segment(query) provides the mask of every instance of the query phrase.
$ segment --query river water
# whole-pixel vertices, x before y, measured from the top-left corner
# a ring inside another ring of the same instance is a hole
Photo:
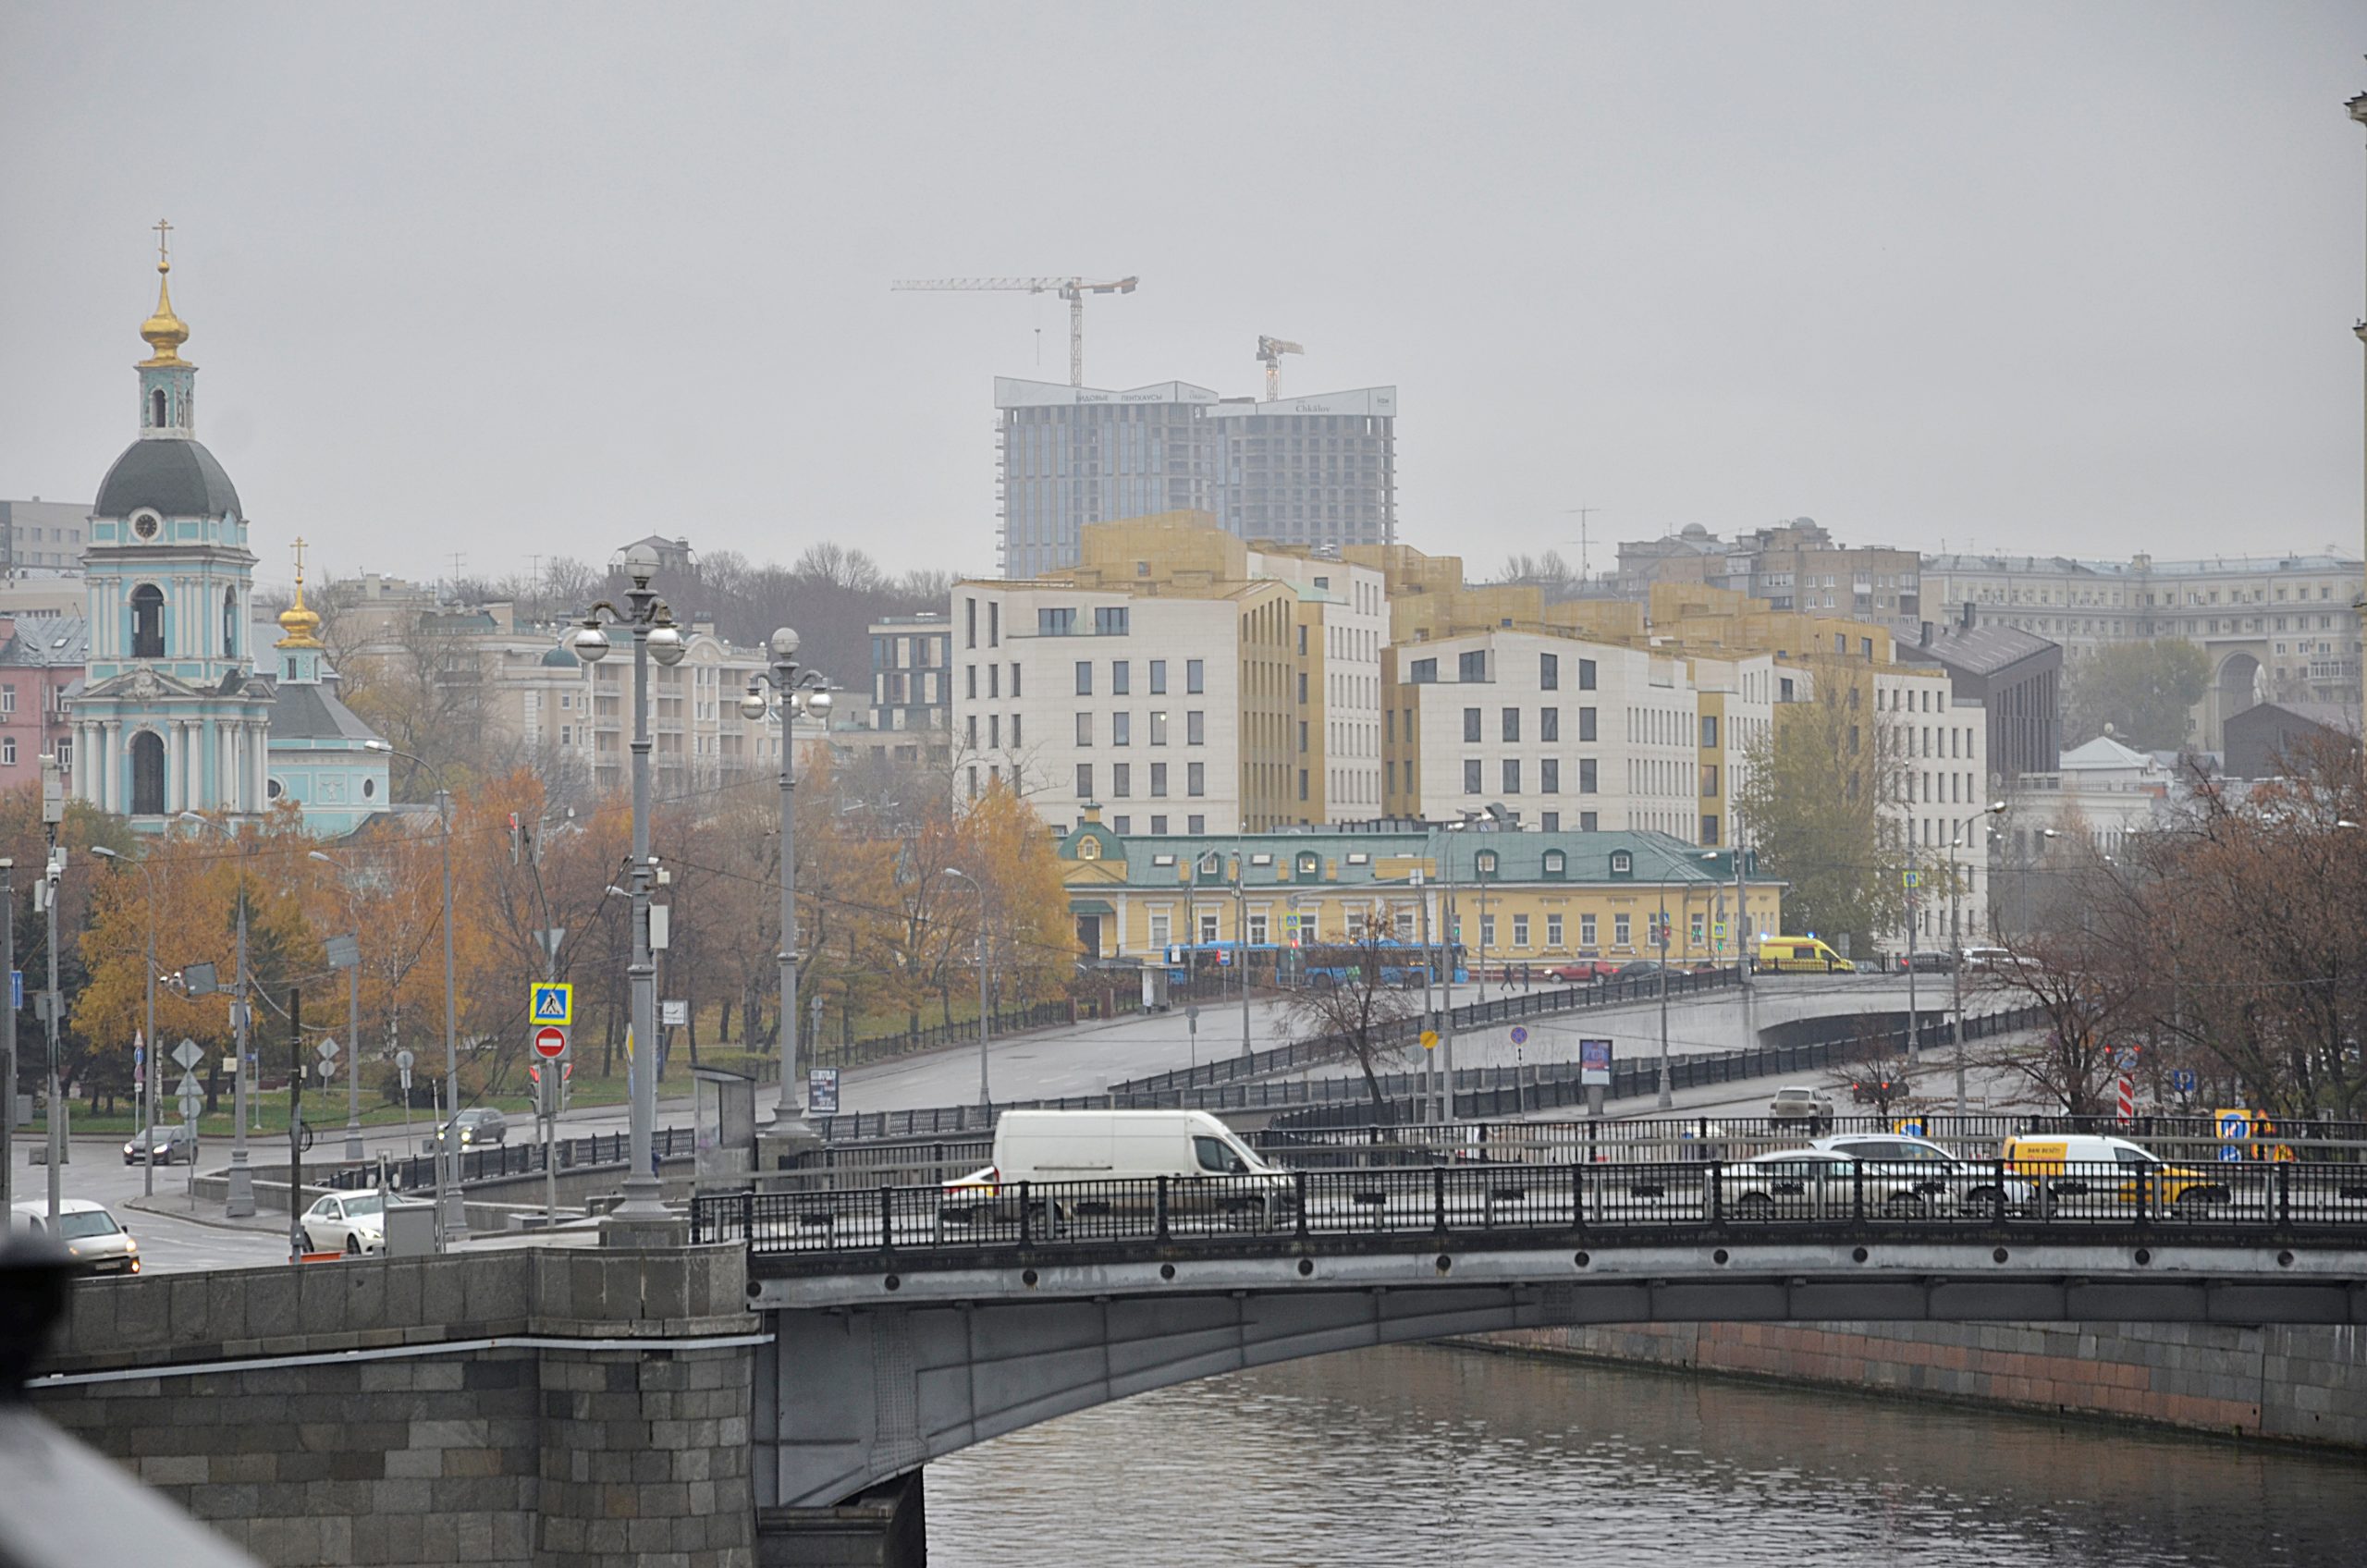
[[[1177,1387],[1041,1425],[931,1464],[926,1476],[930,1561],[940,1568],[1351,1565],[1609,1564],[1620,1568],[1804,1568],[1809,1564],[2134,1568],[2214,1564],[2341,1568],[2367,1562],[2367,1462],[2148,1430],[1417,1345],[1348,1353]]]

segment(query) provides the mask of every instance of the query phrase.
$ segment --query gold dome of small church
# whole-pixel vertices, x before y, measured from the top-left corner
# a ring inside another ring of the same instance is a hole
[[[160,276],[159,299],[155,312],[141,325],[140,334],[153,349],[153,358],[141,362],[141,368],[182,363],[177,349],[190,338],[190,327],[174,313],[168,291],[169,257],[166,243],[171,225],[161,221],[157,227],[160,236],[158,271]]]
[[[301,562],[305,543],[300,537],[293,543],[297,560],[294,601],[276,618],[284,634],[275,646],[283,649],[320,649],[325,646],[318,636],[322,618],[305,605],[302,593],[303,580]]]

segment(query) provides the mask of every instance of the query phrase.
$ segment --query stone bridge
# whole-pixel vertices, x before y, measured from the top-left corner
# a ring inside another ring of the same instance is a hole
[[[653,1560],[706,1568],[916,1560],[918,1473],[934,1457],[1058,1415],[1192,1378],[1335,1350],[1509,1329],[1669,1321],[1976,1320],[2345,1324],[2367,1323],[2367,1189],[2310,1167],[2230,1169],[2204,1206],[2143,1186],[2018,1202],[1974,1167],[1960,1186],[1895,1206],[1854,1185],[1845,1200],[1761,1214],[1735,1167],[1484,1166],[1294,1173],[1282,1188],[1254,1179],[1015,1188],[948,1201],[941,1187],[702,1198],[692,1248],[645,1252],[548,1248],[83,1282],[31,1396],[43,1412],[269,1562],[620,1567]]]

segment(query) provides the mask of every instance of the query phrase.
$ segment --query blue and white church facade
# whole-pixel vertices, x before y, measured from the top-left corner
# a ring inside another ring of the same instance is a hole
[[[97,491],[84,561],[90,623],[90,663],[72,708],[73,786],[78,796],[147,832],[160,832],[183,810],[252,818],[281,791],[273,786],[276,660],[258,669],[249,613],[255,557],[249,546],[249,522],[228,474],[194,435],[194,365],[178,354],[190,331],[173,312],[168,291],[169,259],[159,256],[159,304],[140,330],[153,352],[139,363],[140,436],[115,462]],[[285,628],[317,650],[317,617],[306,610],[302,624]],[[373,806],[386,800],[386,766],[373,754]],[[367,730],[340,746],[362,754]],[[362,791],[362,776],[346,764],[352,791]],[[318,663],[303,666],[317,685]],[[337,703],[342,720],[360,723]]]

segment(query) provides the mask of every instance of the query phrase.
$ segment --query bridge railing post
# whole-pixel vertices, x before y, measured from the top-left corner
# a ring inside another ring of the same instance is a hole
[[[2279,1161],[2274,1165],[2276,1222],[2280,1228],[2287,1226],[2290,1219],[2290,1180],[2291,1165]]]
[[[894,1245],[894,1187],[883,1183],[879,1190],[879,1213],[881,1228],[881,1251],[892,1253]]]
[[[1170,1237],[1170,1177],[1163,1174],[1156,1177],[1156,1238],[1164,1243]]]
[[[1032,1243],[1032,1211],[1031,1184],[1024,1180],[1018,1185],[1019,1242],[1023,1248]]]
[[[1297,1235],[1303,1239],[1309,1234],[1308,1173],[1302,1170],[1294,1173],[1295,1209],[1295,1229]]]
[[[1864,1165],[1862,1161],[1852,1160],[1852,1207],[1851,1217],[1854,1224],[1863,1225],[1865,1217]]]
[[[755,1243],[754,1217],[755,1194],[753,1189],[740,1193],[740,1223],[741,1238],[753,1251]]]
[[[1723,1220],[1723,1160],[1712,1160],[1709,1175],[1710,1218],[1711,1224],[1722,1224]]]
[[[1446,1187],[1447,1169],[1441,1165],[1432,1168],[1434,1211],[1434,1229],[1442,1235],[1448,1231]]]

